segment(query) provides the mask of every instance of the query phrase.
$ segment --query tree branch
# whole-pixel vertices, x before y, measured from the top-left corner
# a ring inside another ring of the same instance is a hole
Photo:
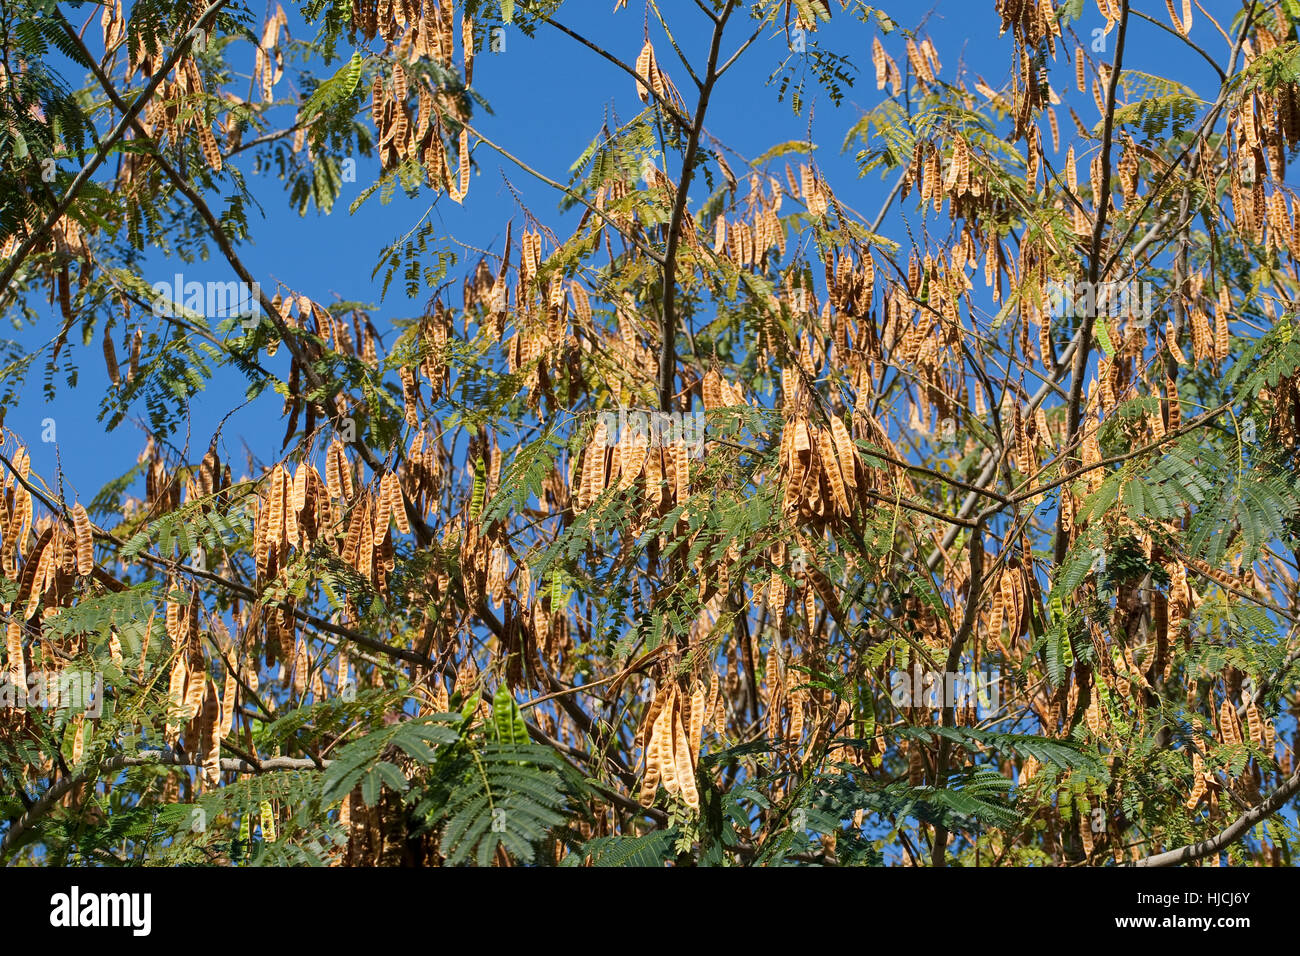
[[[1193,862],[1207,856],[1216,854],[1242,837],[1254,826],[1267,819],[1281,808],[1300,791],[1300,768],[1259,805],[1243,814],[1217,835],[1206,840],[1142,858],[1131,865],[1139,867],[1161,867]]]
[[[971,532],[969,544],[969,559],[970,573],[963,619],[951,643],[942,680],[945,698],[949,684],[947,675],[955,673],[965,644],[972,633],[977,621],[983,582],[983,565],[984,553],[982,527],[982,523]],[[951,741],[945,736],[939,738],[934,786],[939,789],[945,788],[951,752]],[[946,850],[949,834],[947,827],[936,823],[931,855],[932,866],[941,867],[946,866]],[[944,699],[941,720],[942,727],[955,726],[955,703]]]
[[[661,412],[672,411],[673,385],[676,370],[675,339],[677,324],[675,312],[675,297],[677,257],[687,201],[704,120],[712,90],[718,78],[717,64],[722,36],[736,0],[728,0],[726,8],[716,22],[712,37],[705,75],[683,159],[683,165],[668,229],[667,248],[663,261],[663,300],[662,335],[659,368],[659,402]]]
[[[1111,159],[1116,95],[1124,54],[1129,13],[1129,0],[1122,0],[1114,61],[1109,74],[1106,94],[1101,163],[1102,174],[1098,198],[1098,206],[1090,243],[1089,266],[1089,284],[1094,289],[1101,276],[1101,244],[1111,204]],[[1096,316],[1092,314],[1083,317],[1080,343],[1074,355],[1071,376],[1071,386],[1067,409],[1065,439],[1067,443],[1073,440],[1079,429],[1084,378],[1091,349],[1091,338]],[[1054,552],[1057,565],[1064,559],[1069,543],[1065,520],[1066,510],[1063,503],[1059,510]]]

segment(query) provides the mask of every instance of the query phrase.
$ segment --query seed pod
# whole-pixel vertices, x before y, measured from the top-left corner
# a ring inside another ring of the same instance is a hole
[[[641,101],[647,105],[650,101],[650,91],[649,87],[653,85],[653,74],[657,71],[652,44],[647,40],[640,51],[635,65],[637,94]]]
[[[679,705],[675,708],[674,731],[674,750],[676,777],[680,793],[687,805],[693,810],[699,810],[700,800],[695,778],[695,768],[690,744],[680,711]]]
[[[674,757],[675,736],[674,729],[674,714],[676,703],[676,688],[672,687],[667,691],[668,697],[665,701],[657,720],[652,737],[651,750],[657,757],[664,787],[671,795],[679,792],[679,784],[677,778],[677,767]]]
[[[921,746],[918,741],[913,740],[908,743],[908,763],[909,769],[908,773],[909,785],[913,787],[921,787],[924,781],[925,766]]]
[[[121,386],[121,377],[114,346],[108,326],[105,322],[102,341],[103,352],[108,375],[114,386]]]
[[[1215,320],[1213,347],[1213,355],[1215,363],[1221,363],[1228,357],[1230,349],[1228,322],[1229,323],[1231,304],[1227,284],[1220,286]]]
[[[883,48],[878,36],[873,36],[872,51],[872,58],[877,90],[883,90],[889,78],[889,59]]]
[[[789,746],[796,747],[800,742],[804,725],[804,695],[800,693],[790,694],[789,700],[790,720],[787,730],[786,741]]]
[[[93,554],[93,540],[90,521],[84,506],[78,502],[73,509],[74,530],[76,546],[76,557],[77,573],[82,576],[90,575],[94,567]]]
[[[1261,747],[1267,749],[1267,737],[1264,724],[1255,701],[1252,699],[1246,708],[1247,724],[1251,739]]]
[[[722,379],[720,373],[715,369],[711,369],[705,374],[701,385],[703,401],[706,411],[711,411],[723,407],[724,403],[722,393]]]
[[[671,447],[673,458],[676,502],[680,505],[687,501],[689,497],[689,455],[683,442],[674,442]]]
[[[1192,791],[1189,795],[1185,805],[1188,810],[1194,810],[1207,790],[1207,786],[1203,771],[1204,766],[1202,756],[1198,752],[1193,754],[1192,767],[1194,779]]]
[[[830,428],[836,453],[836,457],[842,474],[845,486],[849,489],[856,490],[857,484],[858,454],[848,429],[838,415],[830,418]]]
[[[849,516],[852,510],[846,487],[843,471],[838,457],[836,443],[829,428],[821,428],[818,434],[818,446],[823,472],[831,491],[837,509],[842,515]],[[852,468],[850,460],[848,467]]]
[[[698,764],[708,700],[705,688],[702,682],[697,680],[694,685],[690,703],[689,728],[689,738],[692,765]],[[712,678],[716,681],[716,675]]]
[[[379,492],[375,500],[375,511],[373,525],[373,535],[380,540],[388,532],[392,514],[392,502],[390,490],[390,484],[393,477],[392,472],[387,472],[380,478]]]
[[[198,135],[201,148],[206,162],[214,172],[220,173],[223,165],[222,155],[208,123],[200,121],[198,128]]]
[[[1096,736],[1101,736],[1103,727],[1099,704],[1099,699],[1097,691],[1095,687],[1089,706],[1085,712],[1085,721],[1090,731]]]
[[[14,616],[10,616],[6,630],[6,648],[8,659],[8,672],[10,681],[17,686],[26,688],[27,684],[24,649],[22,642],[22,623]]]
[[[238,684],[234,671],[227,667],[220,707],[219,739],[224,739],[229,736],[233,727],[233,720],[237,706]]]
[[[202,657],[191,658],[187,667],[185,692],[183,702],[182,718],[186,721],[190,721],[200,714],[202,709],[204,696],[206,692],[206,672],[202,664]]]
[[[462,203],[467,194],[469,182],[470,172],[468,141],[468,130],[462,127],[458,142],[458,162],[459,188],[454,190],[449,189],[449,195],[452,200],[458,203]],[[450,184],[450,175],[448,179]]]
[[[1226,745],[1240,744],[1242,740],[1239,721],[1235,709],[1226,697],[1221,706],[1219,714],[1219,728],[1221,741]]]
[[[198,748],[202,756],[203,766],[203,776],[206,783],[216,786],[220,781],[220,750],[222,739],[220,728],[222,719],[220,699],[214,682],[208,679],[203,705]]]
[[[168,694],[168,717],[165,729],[165,733],[167,741],[174,741],[179,733],[179,727],[185,704],[185,688],[188,671],[187,655],[183,651],[178,654],[170,672]]]
[[[84,752],[85,722],[85,714],[78,714],[70,723],[72,734],[71,766],[75,767],[80,764]]]

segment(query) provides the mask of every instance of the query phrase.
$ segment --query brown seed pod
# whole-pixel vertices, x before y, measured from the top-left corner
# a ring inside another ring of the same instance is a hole
[[[238,696],[239,688],[234,671],[227,667],[220,706],[219,739],[224,739],[229,736],[232,730],[234,717],[238,702]]]
[[[677,693],[676,686],[672,685],[667,691],[668,695],[657,718],[651,741],[651,751],[656,757],[665,790],[672,794],[680,792],[674,753],[675,745],[675,713]]]
[[[692,810],[698,810],[700,803],[695,776],[695,767],[690,740],[688,738],[681,711],[680,695],[675,695],[673,714],[673,729],[675,772],[675,778],[683,799]]]
[[[1221,363],[1228,357],[1230,348],[1228,323],[1230,318],[1231,302],[1226,283],[1220,286],[1216,310],[1213,347],[1213,358],[1216,363]]]
[[[920,787],[924,784],[925,768],[922,746],[918,741],[913,740],[908,742],[908,773],[909,785],[913,787]]]
[[[697,680],[694,684],[690,702],[689,725],[689,739],[692,764],[698,764],[702,740],[702,733],[705,722],[708,701],[709,697],[702,682]],[[716,673],[712,679],[716,682]]]
[[[216,785],[221,781],[220,752],[222,737],[220,730],[222,719],[220,698],[214,681],[208,680],[200,719],[199,750],[202,755],[204,781],[210,785]]]
[[[168,691],[168,715],[165,731],[166,740],[174,742],[180,731],[180,724],[185,707],[185,688],[188,675],[188,655],[183,651],[177,654],[170,673]]]
[[[102,344],[107,372],[111,382],[116,386],[121,385],[121,378],[115,350],[108,325],[105,323],[102,340]]]
[[[10,681],[17,686],[25,688],[27,684],[24,649],[22,641],[23,627],[20,621],[14,616],[10,616],[6,629],[6,649],[8,661],[8,673]]]
[[[93,540],[90,521],[84,506],[78,502],[74,506],[72,513],[73,517],[76,548],[76,559],[77,573],[82,576],[90,575],[94,568],[93,551]]]
[[[851,505],[837,453],[836,445],[829,428],[821,428],[818,433],[818,448],[823,474],[832,492],[832,498],[838,511],[845,516],[851,514]]]
[[[1096,736],[1101,736],[1103,731],[1103,724],[1098,694],[1095,689],[1088,707],[1085,712],[1085,721],[1090,731]]]
[[[876,90],[883,90],[889,78],[889,59],[884,50],[878,36],[874,36],[872,44],[872,60],[875,73]]]
[[[1249,730],[1250,738],[1262,748],[1267,749],[1267,736],[1264,724],[1255,701],[1252,699],[1246,708],[1247,724]]]
[[[198,137],[205,160],[210,168],[215,172],[220,173],[223,166],[223,158],[215,138],[208,124],[200,120],[198,127]]]
[[[648,39],[640,51],[635,66],[637,95],[643,103],[650,104],[650,88],[654,86],[654,75],[657,71],[653,47]]]
[[[1195,752],[1192,759],[1193,788],[1185,804],[1187,810],[1194,810],[1206,792],[1207,788],[1204,772],[1204,764],[1200,752]]]
[[[75,767],[80,764],[84,751],[85,729],[85,714],[79,714],[70,721],[72,736],[71,767]]]
[[[1242,740],[1240,726],[1235,709],[1226,697],[1220,708],[1219,715],[1219,730],[1221,742],[1228,745],[1240,744]]]
[[[1091,826],[1091,821],[1088,814],[1080,813],[1079,818],[1079,831],[1085,855],[1085,857],[1091,857],[1094,850],[1094,841]]]

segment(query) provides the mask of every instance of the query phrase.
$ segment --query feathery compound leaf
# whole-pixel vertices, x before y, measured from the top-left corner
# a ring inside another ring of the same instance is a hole
[[[321,801],[328,804],[341,799],[359,785],[366,786],[367,804],[372,806],[377,799],[379,783],[387,783],[398,792],[405,792],[407,781],[392,763],[380,756],[394,747],[419,763],[429,763],[436,759],[437,746],[455,743],[459,738],[455,730],[445,725],[455,718],[450,715],[440,714],[401,722],[390,728],[369,734],[340,748],[322,778]]]
[[[671,829],[656,830],[642,836],[598,837],[588,841],[565,857],[562,866],[581,866],[589,864],[598,867],[661,867],[673,857],[677,830]]]

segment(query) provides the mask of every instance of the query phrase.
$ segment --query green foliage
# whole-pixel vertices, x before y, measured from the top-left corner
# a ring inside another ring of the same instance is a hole
[[[597,867],[660,867],[673,858],[674,843],[678,835],[676,830],[670,828],[651,832],[642,836],[618,836],[593,838],[565,857],[562,866],[582,866],[589,860],[591,865]]]
[[[368,734],[342,747],[327,770],[322,781],[321,799],[327,803],[332,803],[358,787],[366,806],[376,806],[382,785],[399,794],[406,793],[408,781],[391,757],[398,750],[411,760],[421,764],[431,764],[436,758],[434,746],[455,743],[460,739],[454,730],[444,725],[451,721],[451,715],[435,715],[431,717],[400,722],[389,728]]]
[[[446,750],[433,770],[433,779],[413,811],[426,827],[440,831],[440,850],[450,865],[472,863],[488,866],[499,848],[523,862],[535,862],[538,846],[545,840],[550,830],[564,821],[568,787],[563,760],[550,747],[475,741],[462,737],[457,746]]]

